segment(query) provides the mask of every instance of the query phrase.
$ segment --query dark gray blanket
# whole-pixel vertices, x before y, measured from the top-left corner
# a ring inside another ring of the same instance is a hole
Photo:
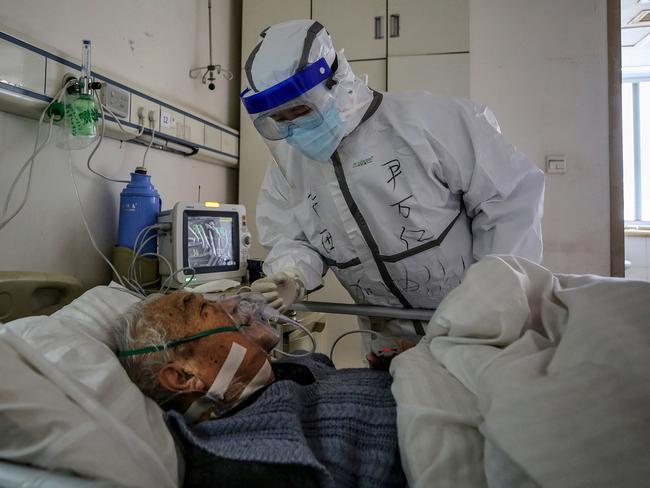
[[[397,440],[395,402],[390,391],[391,377],[387,372],[364,369],[350,369],[336,370],[325,356],[316,354],[303,359],[294,359],[273,366],[277,377],[284,378],[268,386],[226,417],[188,425],[180,413],[172,412],[167,413],[168,424],[182,438],[186,448],[189,484],[197,486],[226,480],[228,473],[218,471],[238,461],[240,473],[250,466],[249,474],[260,469],[259,486],[270,486],[273,481],[268,476],[281,477],[283,472],[296,483],[283,482],[285,486],[358,487],[405,487],[406,483],[400,464]],[[214,457],[214,463],[207,461],[205,453]]]

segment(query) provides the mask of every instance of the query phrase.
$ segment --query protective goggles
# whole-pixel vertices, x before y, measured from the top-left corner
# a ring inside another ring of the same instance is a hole
[[[240,97],[258,132],[266,139],[275,141],[284,139],[290,136],[295,128],[312,129],[320,126],[323,122],[323,109],[332,97],[330,92],[323,83],[332,78],[332,70],[324,57],[304,68],[289,78],[256,94],[249,87],[241,93]]]

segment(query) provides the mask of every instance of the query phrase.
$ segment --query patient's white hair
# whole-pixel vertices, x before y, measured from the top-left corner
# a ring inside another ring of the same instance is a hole
[[[159,294],[154,294],[131,306],[118,320],[115,329],[117,347],[119,351],[123,351],[163,344],[170,340],[167,331],[160,317],[145,313],[149,306],[165,295]],[[159,373],[163,366],[172,361],[181,351],[169,348],[165,348],[159,351],[118,358],[130,378],[140,389],[144,394],[155,400],[159,404],[169,399],[172,393],[161,385],[159,381]]]

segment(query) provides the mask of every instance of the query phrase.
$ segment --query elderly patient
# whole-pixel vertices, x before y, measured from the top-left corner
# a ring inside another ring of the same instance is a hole
[[[390,390],[391,378],[386,371],[363,369],[336,370],[325,356],[317,354],[270,364],[270,353],[279,340],[276,332],[263,321],[241,314],[240,302],[234,298],[214,302],[197,293],[178,292],[168,295],[151,297],[135,306],[122,318],[119,332],[120,360],[134,383],[167,411],[165,419],[182,446],[186,467],[184,486],[220,486],[317,487],[406,487],[399,459],[396,428],[395,403]]]

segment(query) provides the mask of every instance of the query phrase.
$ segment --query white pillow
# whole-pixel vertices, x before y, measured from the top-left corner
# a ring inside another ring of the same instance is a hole
[[[115,356],[111,324],[138,299],[116,288],[96,287],[50,317],[31,317],[6,324],[0,335],[0,369],[6,377],[0,383],[0,431],[14,434],[0,445],[0,458],[55,469],[68,469],[90,478],[107,479],[125,486],[142,487],[171,487],[179,485],[179,460],[173,440],[163,420],[161,409],[131,382]]]

